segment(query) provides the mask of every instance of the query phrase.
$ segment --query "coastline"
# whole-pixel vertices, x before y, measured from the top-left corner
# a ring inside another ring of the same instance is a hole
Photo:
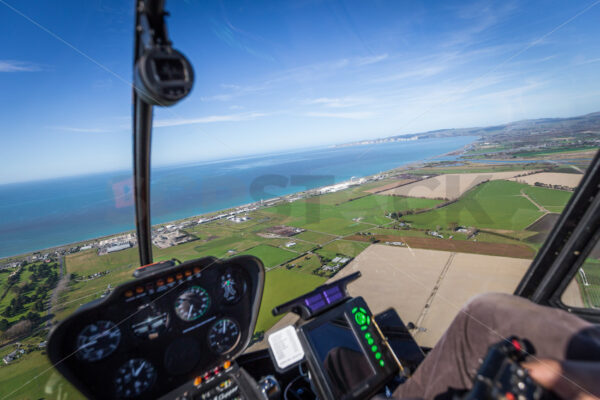
[[[239,209],[248,208],[262,208],[269,207],[284,201],[293,201],[297,200],[302,196],[317,195],[327,185],[313,188],[263,200],[239,205],[232,207],[226,208],[167,221],[152,225],[152,230],[168,225],[175,225],[184,223],[192,220],[211,217],[219,214],[233,212]],[[9,263],[39,254],[50,253],[54,253],[68,250],[75,247],[80,247],[90,242],[95,242],[109,239],[128,234],[135,233],[135,229],[99,236],[93,237],[74,242],[69,242],[54,246],[23,253],[16,254],[4,257],[0,257],[0,263]],[[426,158],[418,161],[400,165],[394,168],[375,174],[356,177],[367,180],[357,186],[372,182],[374,177],[380,176],[380,179],[391,178],[395,174],[399,174],[403,171],[417,168],[437,159],[450,156],[460,156],[470,144],[455,150]],[[347,183],[348,181],[334,183],[337,185]]]
[[[209,218],[225,213],[231,213],[244,208],[262,208],[269,207],[284,201],[294,201],[307,196],[319,195],[322,189],[331,185],[326,185],[291,193],[254,202],[241,204],[231,207],[218,209],[207,212],[169,220],[152,225],[152,230],[168,225],[178,225],[195,220]],[[71,249],[83,246],[87,244],[136,233],[135,229],[129,229],[105,235],[95,236],[76,241],[64,243],[31,251],[0,257],[0,264],[8,264],[38,255],[57,253],[61,255],[69,254]],[[459,157],[481,137],[477,137],[470,143],[456,149],[397,166],[393,168],[373,174],[354,177],[366,181],[355,186],[359,186],[373,181],[376,176],[380,179],[391,178],[395,175],[408,172],[414,169],[422,167],[426,164],[437,160],[444,162],[460,161]],[[333,184],[334,185],[341,185],[351,181],[340,181]],[[446,157],[455,157],[457,160],[442,160]],[[138,247],[136,242],[132,247]]]

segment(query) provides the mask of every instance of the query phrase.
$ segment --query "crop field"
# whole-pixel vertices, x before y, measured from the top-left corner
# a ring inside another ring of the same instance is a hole
[[[258,257],[263,263],[266,268],[271,268],[291,259],[298,257],[298,253],[291,252],[280,248],[262,244],[241,253],[241,255],[252,255]]]
[[[421,175],[444,174],[484,173],[505,172],[512,171],[521,172],[525,170],[533,170],[539,168],[539,164],[531,163],[489,164],[477,163],[464,163],[467,165],[451,166],[446,166],[440,167],[432,166],[420,168],[416,170],[410,170],[411,174]]]
[[[583,267],[588,283],[587,287],[583,282],[581,277],[578,273],[577,277],[578,283],[583,296],[584,304],[588,307],[600,308],[600,260],[588,258]]]
[[[549,185],[559,185],[574,188],[578,186],[581,179],[583,175],[579,173],[575,174],[576,173],[545,172],[519,177],[513,178],[512,180],[522,183],[526,183],[530,185],[534,185],[537,181],[538,182]],[[571,171],[576,172],[572,168]]]
[[[377,195],[368,195],[355,200],[347,201],[338,205],[333,205],[307,201],[298,201],[269,208],[266,211],[289,217],[288,224],[319,232],[337,235],[346,235],[369,227],[368,223],[377,225],[387,223],[391,221],[385,214],[398,211],[430,208],[440,203],[440,200],[407,198]]]
[[[520,194],[521,189],[530,187],[522,184],[501,180],[503,181],[493,181],[482,184],[466,193],[456,202],[441,209],[404,217],[403,220],[409,222],[415,227],[435,229],[439,226],[443,228],[453,225],[472,226],[483,228],[514,230],[522,230],[542,215],[538,208]]]
[[[537,151],[527,152],[515,153],[515,156],[520,157],[535,157],[560,154],[579,153],[577,152],[593,150],[594,151],[598,149],[597,147],[589,146],[583,146],[585,147],[567,148],[561,148],[550,150]]]
[[[344,240],[339,240],[334,242],[333,242],[316,251],[319,254],[331,259],[335,258],[338,255],[342,255],[350,257],[355,257],[368,247],[369,243],[358,242],[354,241]]]
[[[330,241],[336,238],[336,236],[317,232],[311,231],[306,231],[294,236],[296,238],[310,242],[318,244],[322,244]]]
[[[560,190],[555,190],[541,187],[531,186],[523,189],[523,191],[537,203],[551,212],[560,213],[572,195],[572,192]]]
[[[327,279],[315,275],[282,268],[278,268],[266,273],[265,286],[261,306],[255,331],[258,332],[265,331],[278,321],[281,317],[274,317],[271,312],[272,308],[307,292],[324,283]]]
[[[384,192],[382,194],[407,196],[434,199],[444,199],[453,200],[458,198],[466,192],[476,186],[486,181],[492,181],[502,179],[510,179],[523,171],[513,172],[475,173],[453,174],[449,174],[437,176],[419,181]]]

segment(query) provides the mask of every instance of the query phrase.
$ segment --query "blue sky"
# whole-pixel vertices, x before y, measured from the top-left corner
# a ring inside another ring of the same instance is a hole
[[[246,1],[168,0],[169,30],[176,47],[188,56],[195,68],[196,82],[192,95],[174,107],[156,110],[153,149],[153,164],[164,165],[329,144],[435,129],[487,125],[529,118],[568,116],[600,111],[600,6],[591,1],[364,1]],[[133,34],[133,1],[74,1],[0,0],[0,35],[4,38],[0,60],[0,183],[131,168],[131,90]]]

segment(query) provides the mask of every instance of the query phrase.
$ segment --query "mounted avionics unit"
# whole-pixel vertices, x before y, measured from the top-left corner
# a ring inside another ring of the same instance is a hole
[[[399,369],[398,361],[380,331],[366,303],[361,296],[348,300],[320,316],[298,327],[297,331],[311,375],[320,399],[325,400],[350,400],[368,398],[377,392]]]

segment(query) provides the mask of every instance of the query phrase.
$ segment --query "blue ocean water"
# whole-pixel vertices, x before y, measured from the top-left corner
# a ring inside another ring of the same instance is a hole
[[[371,175],[406,164],[431,158],[460,148],[474,141],[476,137],[454,137],[347,147],[325,148],[216,161],[173,167],[156,168],[152,170],[152,223],[156,224],[236,206],[347,180],[351,178]],[[131,192],[131,171],[124,171],[16,184],[0,185],[0,258],[135,229],[134,210]]]

